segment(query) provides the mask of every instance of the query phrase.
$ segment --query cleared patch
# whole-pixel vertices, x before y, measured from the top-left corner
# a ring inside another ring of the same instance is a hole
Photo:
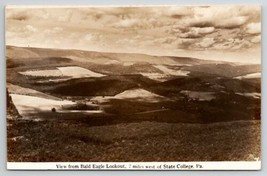
[[[7,83],[7,87],[9,92],[11,93],[9,94],[15,94],[26,95],[38,97],[42,98],[46,98],[56,100],[61,100],[61,99],[44,93],[37,91],[33,89],[23,87],[9,83]]]
[[[162,100],[167,100],[167,98],[153,93],[143,89],[130,89],[132,90],[127,90],[113,97],[116,99],[132,99],[138,101],[155,102],[164,101]]]
[[[157,73],[139,73],[142,75],[149,78],[150,79],[162,82],[169,80],[167,79],[169,76],[163,74]]]
[[[188,96],[190,98],[194,100],[205,101],[209,101],[216,98],[214,95],[214,92],[204,92],[194,91],[184,90],[179,92],[181,93]]]
[[[167,66],[161,65],[152,65],[156,68],[163,72],[164,73],[139,73],[142,74],[144,76],[157,81],[163,82],[169,80],[173,76],[189,76],[187,75],[191,72],[190,71],[178,70],[173,69],[169,69]]]
[[[29,115],[34,114],[41,112],[51,112],[51,109],[54,108],[57,110],[61,110],[61,106],[64,105],[71,105],[76,103],[74,102],[63,100],[56,100],[31,96],[26,95],[10,94],[15,105],[20,115],[24,117]]]
[[[252,93],[237,93],[235,94],[240,95],[248,97],[252,97],[257,99],[261,98],[261,93],[254,92]]]
[[[252,74],[248,74],[241,76],[235,77],[235,79],[246,79],[257,78],[261,78],[261,73],[250,73]]]
[[[165,72],[163,73],[167,75],[180,76],[188,76],[189,72],[190,73],[189,71],[179,70],[170,69],[163,65],[153,65],[154,67],[162,71],[163,72]]]
[[[69,67],[57,67],[61,72],[64,75],[62,76],[67,76],[75,78],[88,77],[101,77],[105,76],[105,75],[91,71],[87,69],[81,67],[75,66],[71,66]]]
[[[104,63],[106,65],[121,64],[119,61],[115,60],[110,60]]]
[[[30,70],[22,72],[19,72],[20,74],[28,76],[43,77],[58,77],[63,76],[63,75],[60,70],[56,69],[53,69],[49,70]]]
[[[70,80],[72,78],[55,78],[51,79],[45,79],[38,81],[35,82],[39,83],[58,83]]]
[[[135,64],[134,62],[125,62],[124,61],[123,66],[131,66]]]

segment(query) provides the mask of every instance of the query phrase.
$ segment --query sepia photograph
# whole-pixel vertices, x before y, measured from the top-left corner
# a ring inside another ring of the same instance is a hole
[[[5,16],[6,65],[7,163],[63,163],[67,162],[88,164],[72,165],[56,164],[54,169],[128,169],[132,170],[205,169],[199,162],[215,162],[219,164],[225,162],[247,162],[260,164],[261,158],[261,7],[257,5],[186,5],[158,6],[7,6]],[[226,168],[231,169],[231,163]]]

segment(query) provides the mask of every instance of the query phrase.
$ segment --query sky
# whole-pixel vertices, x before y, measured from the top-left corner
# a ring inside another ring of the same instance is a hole
[[[105,52],[134,53],[141,53],[153,55],[188,56],[202,59],[231,61],[245,63],[261,63],[261,10],[259,5],[224,5],[216,6],[211,6],[116,6],[75,7],[29,6],[9,6],[6,10],[6,45],[37,47],[44,48],[76,49]]]

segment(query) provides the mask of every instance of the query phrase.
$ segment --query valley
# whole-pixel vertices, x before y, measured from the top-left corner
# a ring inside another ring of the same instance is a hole
[[[243,64],[221,61],[210,61],[193,58],[166,56],[153,56],[141,54],[108,53],[74,50],[63,50],[8,46],[6,51],[7,61],[7,88],[10,104],[14,105],[16,111],[8,109],[8,161],[173,161],[212,161],[235,160],[254,160],[260,156],[260,143],[261,97],[261,66],[256,64]],[[47,153],[49,157],[41,157]],[[243,155],[239,155],[242,149]],[[226,155],[221,154],[227,151]]]

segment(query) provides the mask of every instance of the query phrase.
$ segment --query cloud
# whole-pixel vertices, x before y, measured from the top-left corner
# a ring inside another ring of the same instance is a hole
[[[232,17],[227,19],[223,19],[216,21],[214,25],[216,26],[214,27],[229,28],[235,28],[239,27],[247,22],[248,18],[249,17],[243,16],[238,16],[236,17]]]
[[[51,34],[55,34],[59,33],[63,31],[63,28],[61,27],[55,27],[51,29],[46,29],[45,28],[44,33],[50,35]]]
[[[195,41],[195,39],[177,39],[177,40],[173,42],[173,45],[177,46],[175,47],[181,49],[186,49],[190,48],[190,47]]]
[[[189,16],[193,15],[193,12],[191,7],[187,6],[172,6],[168,7],[163,7],[159,10],[154,9],[154,13],[160,13],[160,16],[166,16],[174,18],[181,18],[185,16]]]
[[[258,18],[251,17],[252,15],[251,16],[252,11],[248,11],[249,7],[245,6],[248,7],[245,9],[243,8],[244,6],[212,6],[208,8],[204,8],[198,7],[194,8],[194,14],[193,18],[185,19],[185,24],[192,27],[213,27],[211,26],[218,28],[236,28],[241,26],[245,24],[250,20],[253,18],[253,20],[261,20],[257,17]]]
[[[214,32],[215,28],[213,27],[204,27],[202,28],[198,27],[194,27],[190,29],[194,31],[195,31],[200,34],[208,34]]]
[[[251,42],[257,44],[255,43],[260,43],[261,41],[261,35],[257,35],[259,36],[255,36],[250,40]]]
[[[217,42],[211,46],[213,47],[211,48],[218,50],[238,50],[247,49],[251,47],[252,47],[252,43],[249,41],[245,39],[231,38],[227,39],[229,40],[225,40],[221,42]]]
[[[244,49],[248,49],[249,48],[252,46],[251,42],[250,42],[246,40],[242,40],[241,42],[237,44],[232,47],[232,50]]]
[[[246,32],[250,34],[257,34],[261,33],[261,23],[249,23],[246,27]]]
[[[248,22],[260,22],[261,16],[261,7],[258,5],[243,5],[245,6],[241,6],[239,9],[239,11],[240,15],[249,17]]]
[[[70,22],[73,15],[73,10],[69,9],[65,11],[64,14],[65,15],[58,15],[57,20],[60,22]]]
[[[90,41],[100,41],[103,37],[104,36],[94,33],[89,33],[85,35],[84,38],[85,40]]]
[[[193,30],[185,33],[180,33],[178,36],[182,38],[199,38],[203,36],[201,35],[196,31]]]
[[[139,24],[139,20],[137,19],[124,19],[122,20],[121,20],[114,24],[115,27],[133,27],[138,25]]]
[[[8,8],[6,15],[7,19],[7,26],[6,28],[9,38],[18,38],[14,41],[22,40],[29,41],[30,37],[32,43],[43,44],[43,40],[35,40],[41,38],[47,41],[47,46],[51,41],[51,47],[57,41],[62,41],[62,45],[76,48],[84,45],[82,48],[92,43],[92,46],[113,45],[109,48],[117,48],[121,50],[129,44],[134,50],[136,46],[145,50],[152,50],[156,48],[160,48],[194,50],[206,49],[215,50],[238,50],[244,48],[259,46],[260,40],[260,6],[242,5],[244,6],[230,5],[219,5],[217,6],[177,6],[133,7],[95,7],[73,8]]]
[[[202,37],[207,34],[209,34],[215,31],[215,28],[213,27],[190,27],[186,28],[178,26],[176,28],[172,28],[172,33],[176,34],[178,37],[185,38],[198,38]]]
[[[165,37],[160,37],[162,38],[152,39],[151,39],[144,43],[151,45],[160,46],[164,48],[175,49],[189,49],[197,40],[193,38],[189,38]],[[143,43],[145,42],[141,42]]]
[[[38,30],[38,29],[30,25],[27,25],[26,28],[29,32],[37,32]]]
[[[22,9],[15,9],[17,10],[9,9],[7,7],[6,14],[6,19],[10,20],[25,21],[29,19],[30,17],[30,16],[27,11],[28,10]]]
[[[215,42],[214,38],[204,38],[201,42],[197,43],[196,46],[202,48],[207,48],[213,45]]]
[[[54,27],[53,30],[55,33],[60,32],[64,29],[60,27]]]

